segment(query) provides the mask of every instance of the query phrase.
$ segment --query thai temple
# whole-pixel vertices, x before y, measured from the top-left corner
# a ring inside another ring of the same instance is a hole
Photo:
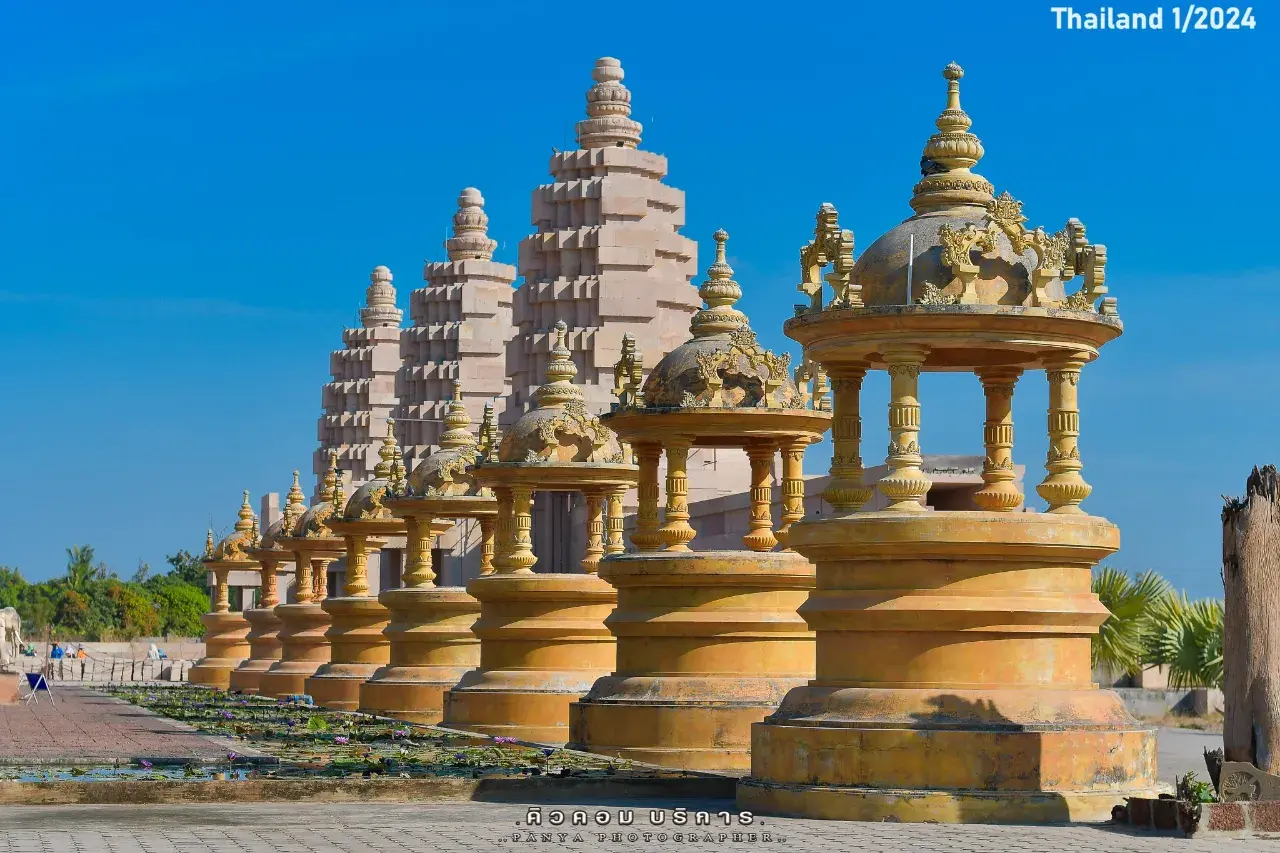
[[[497,257],[481,190],[462,188],[442,258],[428,259],[405,326],[390,269],[374,267],[358,329],[345,329],[324,390],[310,507],[296,473],[283,508],[272,493],[255,516],[246,492],[232,533],[205,546],[215,605],[205,619],[207,655],[192,671],[193,682],[281,698],[305,693],[319,705],[625,758],[673,769],[735,774],[740,807],[757,813],[857,820],[1030,823],[1107,819],[1113,805],[1155,790],[1155,735],[1091,680],[1090,639],[1108,613],[1090,590],[1090,569],[1120,547],[1117,527],[1086,512],[1077,389],[1083,371],[1124,328],[1105,284],[1106,253],[1074,218],[1056,232],[1027,227],[1022,204],[974,171],[985,152],[960,101],[960,66],[945,66],[945,97],[909,195],[910,216],[859,254],[834,205],[817,203],[815,221],[796,223],[802,304],[786,307],[782,332],[799,346],[799,358],[766,349],[737,303],[753,282],[736,280],[723,228],[700,281],[696,242],[683,234],[685,194],[666,183],[667,158],[645,151],[618,59],[597,60],[574,150],[553,153],[549,181],[532,192],[532,227],[512,265]],[[925,454],[922,420],[958,417],[920,398],[923,372],[949,372],[985,400],[985,420],[972,424],[972,455]],[[1028,507],[1014,441],[1013,398],[1020,381],[1048,382],[1048,451],[1038,510]],[[877,426],[864,419],[863,379],[877,370],[889,376],[888,417]],[[833,448],[827,475],[804,474],[805,453],[829,433]],[[888,437],[884,462],[863,455]]]

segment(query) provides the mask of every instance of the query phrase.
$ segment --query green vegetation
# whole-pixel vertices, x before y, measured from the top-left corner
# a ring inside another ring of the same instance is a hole
[[[1221,601],[1210,599],[1191,602],[1184,593],[1175,593],[1168,581],[1151,571],[1134,578],[1110,567],[1101,567],[1092,578],[1092,590],[1111,613],[1092,640],[1092,663],[1119,673],[1135,674],[1146,666],[1165,666],[1169,668],[1169,686],[1176,689],[1195,687],[1221,687],[1223,671],[1223,609]]]
[[[211,607],[205,571],[198,558],[183,550],[167,558],[171,571],[153,576],[149,567],[143,562],[130,581],[123,581],[102,562],[96,562],[92,546],[74,546],[69,549],[65,576],[36,584],[27,581],[18,570],[0,566],[0,607],[13,606],[22,617],[24,638],[42,638],[50,628],[57,639],[76,639],[88,641],[125,641],[148,636],[198,636],[204,631],[199,617]]]

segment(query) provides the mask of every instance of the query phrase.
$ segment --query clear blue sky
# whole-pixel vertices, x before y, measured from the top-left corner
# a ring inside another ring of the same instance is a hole
[[[286,490],[292,468],[308,473],[328,355],[353,320],[373,265],[391,266],[405,306],[426,257],[437,258],[461,186],[481,187],[505,262],[529,229],[530,192],[545,179],[552,147],[569,148],[596,56],[621,58],[648,149],[669,155],[671,183],[687,191],[688,228],[707,267],[715,228],[726,227],[745,309],[767,345],[788,348],[779,326],[796,300],[796,258],[820,202],[834,202],[861,249],[906,216],[921,149],[945,98],[940,69],[952,59],[964,65],[963,102],[988,153],[978,171],[1025,202],[1032,223],[1055,228],[1077,215],[1109,250],[1108,279],[1127,329],[1082,379],[1084,475],[1096,488],[1086,507],[1121,524],[1124,547],[1112,562],[1126,569],[1156,568],[1196,595],[1220,594],[1220,494],[1241,492],[1249,467],[1279,458],[1277,215],[1270,175],[1277,129],[1273,68],[1261,60],[1278,48],[1267,8],[1252,32],[1055,32],[1050,4],[1013,2],[960,14],[956,4],[494,4],[282,2],[11,4],[0,18],[0,330],[7,355],[0,425],[10,494],[0,514],[0,560],[36,579],[62,573],[66,546],[89,543],[121,575],[180,548],[199,549],[206,527],[229,528],[242,491]],[[923,383],[925,452],[978,452],[982,397],[972,376],[929,376]],[[1018,456],[1032,486],[1043,475],[1045,395],[1042,376],[1026,377],[1017,400]],[[866,457],[879,461],[886,388],[873,380],[866,391]],[[810,458],[811,471],[826,467],[825,447]]]

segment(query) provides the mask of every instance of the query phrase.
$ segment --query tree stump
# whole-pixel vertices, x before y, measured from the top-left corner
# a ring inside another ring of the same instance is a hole
[[[1226,498],[1222,514],[1223,531],[1224,637],[1224,740],[1225,760],[1247,762],[1268,773],[1280,774],[1280,506],[1277,502],[1277,470],[1273,465],[1253,469],[1248,479],[1244,498]]]

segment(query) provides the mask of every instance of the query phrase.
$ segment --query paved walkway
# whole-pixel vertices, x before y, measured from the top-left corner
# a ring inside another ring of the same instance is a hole
[[[0,706],[0,764],[48,764],[131,763],[144,758],[156,763],[220,759],[232,748],[244,754],[250,751],[227,740],[203,735],[185,724],[155,715],[151,712],[86,688],[63,686],[54,683],[54,704],[43,694],[38,703]]]
[[[703,827],[695,841],[674,840],[673,804],[667,804],[665,827],[650,826],[648,803],[590,807],[591,813],[606,807],[615,821],[621,807],[635,809],[635,826],[579,829],[580,842],[569,829],[562,840],[558,829],[545,841],[540,833],[530,838],[517,823],[525,817],[524,806],[471,803],[456,805],[260,805],[24,807],[0,809],[0,853],[326,853],[426,853],[520,850],[623,851],[776,851],[788,853],[832,853],[836,851],[992,853],[1124,853],[1280,851],[1280,840],[1196,840],[1094,827],[954,826],[921,824],[851,823],[763,818],[750,827]],[[730,802],[685,803],[689,809],[732,810]],[[756,832],[754,842],[745,833]]]

